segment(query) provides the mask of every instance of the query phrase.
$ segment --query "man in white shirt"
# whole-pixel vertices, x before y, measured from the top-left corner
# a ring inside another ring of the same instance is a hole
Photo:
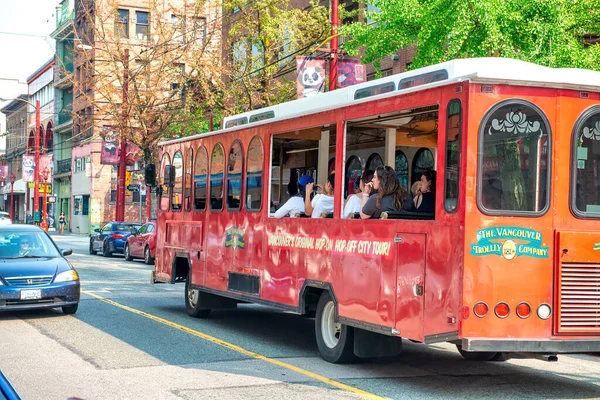
[[[276,218],[282,218],[286,216],[295,217],[300,214],[305,212],[305,208],[304,199],[307,185],[311,184],[311,192],[314,181],[312,177],[306,175],[299,178],[297,183],[298,193],[290,198],[286,203],[275,212],[273,216]]]
[[[334,211],[334,174],[330,174],[324,188],[324,193],[320,193],[314,196],[311,202],[310,197],[314,184],[314,183],[306,184],[306,191],[304,203],[305,213],[310,214],[312,218],[320,218],[322,212],[330,213]],[[321,188],[319,184],[319,189]]]

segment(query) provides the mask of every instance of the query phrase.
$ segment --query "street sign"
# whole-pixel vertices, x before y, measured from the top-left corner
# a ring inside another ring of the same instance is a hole
[[[136,192],[140,190],[140,188],[138,184],[130,184],[128,185],[127,186],[127,190],[130,191],[136,191]]]
[[[56,196],[48,196],[47,198],[47,202],[50,203],[56,203]]]

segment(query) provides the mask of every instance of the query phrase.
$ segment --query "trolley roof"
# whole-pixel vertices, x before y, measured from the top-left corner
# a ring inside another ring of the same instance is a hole
[[[222,121],[225,129],[162,142],[158,145],[166,145],[195,139],[224,132],[233,131],[263,124],[330,110],[340,107],[372,100],[376,98],[383,98],[444,85],[454,82],[469,81],[486,83],[523,85],[528,86],[562,88],[595,91],[600,91],[600,72],[590,70],[571,68],[552,68],[509,58],[472,58],[454,60],[406,72],[328,92],[312,97],[292,101],[227,117]]]

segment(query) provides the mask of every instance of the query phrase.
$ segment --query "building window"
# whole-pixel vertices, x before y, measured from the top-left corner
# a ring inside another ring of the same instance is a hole
[[[111,190],[110,193],[110,201],[111,203],[115,203],[116,202],[117,192],[116,190]]]
[[[173,29],[173,41],[181,42],[185,42],[184,20],[179,16],[175,15],[171,15],[171,21]]]
[[[149,13],[147,12],[136,11],[136,40],[142,40],[147,41],[149,38]]]
[[[115,35],[120,38],[129,38],[129,25],[128,27],[129,19],[129,10],[118,9],[118,17],[115,23]]]
[[[493,215],[543,215],[549,207],[550,199],[550,176],[549,171],[551,151],[550,152],[551,135],[548,120],[542,111],[532,103],[522,100],[511,99],[497,104],[485,115],[480,126],[479,135],[478,195],[477,201],[481,212]]]
[[[207,19],[203,17],[194,17],[193,20],[193,35],[194,41],[198,41],[199,39],[203,44],[206,40],[207,32]]]

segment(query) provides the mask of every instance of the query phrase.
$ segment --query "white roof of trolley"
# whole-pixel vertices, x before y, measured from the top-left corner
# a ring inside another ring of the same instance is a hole
[[[527,86],[563,88],[587,91],[600,91],[600,72],[590,70],[570,68],[552,68],[510,58],[473,58],[454,60],[374,80],[310,97],[296,100],[227,117],[222,121],[225,129],[159,143],[161,146],[243,128],[329,110],[378,98],[383,98],[448,84],[454,82],[469,81],[485,83],[523,85]]]

